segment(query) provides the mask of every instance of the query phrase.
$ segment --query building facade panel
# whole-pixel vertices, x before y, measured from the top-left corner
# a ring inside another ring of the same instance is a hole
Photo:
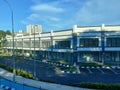
[[[35,49],[36,55],[40,60],[43,59],[48,59],[53,60],[51,59],[58,60],[64,60],[71,63],[88,62],[102,62],[103,59],[105,63],[109,62],[110,63],[120,62],[120,25],[104,25],[104,24],[100,26],[76,26],[78,25],[73,26],[73,29],[57,31],[46,32],[44,33],[39,33],[29,34],[24,36],[24,35],[17,37],[16,35],[14,42],[15,40],[14,45],[17,52],[17,49],[23,51],[22,53],[29,53],[32,58]],[[10,37],[6,37],[6,41],[4,46],[4,50],[7,50],[7,52],[11,52],[13,47],[13,41],[12,37],[8,36]],[[103,57],[104,54],[104,59]]]

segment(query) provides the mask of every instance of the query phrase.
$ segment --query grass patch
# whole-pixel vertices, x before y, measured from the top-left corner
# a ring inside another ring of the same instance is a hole
[[[120,66],[120,63],[118,62],[113,62],[109,63],[106,63],[107,66]]]
[[[10,53],[5,53],[1,52],[0,55],[3,56],[12,56],[12,54]]]
[[[77,71],[76,67],[71,67],[73,68],[68,68],[64,71],[68,72],[66,71],[73,72],[77,72]]]
[[[94,66],[95,67],[100,66],[101,68],[102,64],[100,63],[80,63],[77,65],[82,66],[87,66],[91,67]]]
[[[58,64],[69,65],[71,65],[69,63],[63,60],[55,61],[57,60],[47,60],[45,61]]]
[[[60,64],[69,65],[69,63],[65,61],[62,60],[57,62]]]
[[[73,72],[77,72],[77,71],[76,67],[73,67],[69,69],[71,70],[69,71]]]

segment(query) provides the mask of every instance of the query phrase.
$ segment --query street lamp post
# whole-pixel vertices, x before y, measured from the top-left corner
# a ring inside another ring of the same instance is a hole
[[[3,0],[8,6],[10,10],[11,14],[12,27],[12,38],[13,44],[12,42],[13,46],[12,52],[13,64],[13,82],[15,82],[15,73],[16,75],[15,70],[15,64],[14,51],[14,21],[13,14],[13,10],[10,3],[6,0]]]
[[[105,36],[105,32],[103,27],[105,26],[103,24],[101,31],[101,41],[102,53],[101,53],[102,65],[104,65],[105,53],[105,40],[104,42]]]

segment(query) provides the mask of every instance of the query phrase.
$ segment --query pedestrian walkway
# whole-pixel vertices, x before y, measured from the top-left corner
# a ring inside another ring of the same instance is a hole
[[[20,84],[24,85],[24,84],[29,86],[34,87],[41,89],[42,88],[48,90],[91,90],[89,89],[82,88],[69,86],[64,85],[56,84],[45,82],[38,81],[30,79],[24,78],[20,76],[15,76],[15,82]],[[5,69],[0,68],[0,76],[11,81],[13,80],[13,74],[8,72],[9,71],[3,70]],[[22,86],[21,89],[22,90]],[[2,90],[1,88],[0,90]]]

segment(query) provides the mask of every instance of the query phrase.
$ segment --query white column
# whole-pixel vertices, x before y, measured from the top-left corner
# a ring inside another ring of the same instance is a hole
[[[105,24],[102,24],[101,29],[101,30],[105,30]]]
[[[104,45],[106,48],[106,44],[107,40],[105,36],[104,41]]]
[[[54,49],[54,47],[55,43],[53,39],[54,35],[53,30],[51,30],[51,41],[52,49]]]
[[[74,25],[73,28],[73,33],[76,33],[77,27],[77,25]]]
[[[23,51],[24,46],[24,42],[23,37],[22,35],[22,55],[24,55],[24,49]]]
[[[39,33],[39,51],[41,48],[41,33]]]
[[[99,47],[101,47],[101,38],[97,38],[99,39]]]
[[[29,38],[30,46],[30,51],[31,49],[31,38]]]
[[[73,39],[71,39],[71,43],[70,48],[73,48]]]
[[[77,47],[81,46],[80,45],[80,39],[81,38],[77,37]]]

